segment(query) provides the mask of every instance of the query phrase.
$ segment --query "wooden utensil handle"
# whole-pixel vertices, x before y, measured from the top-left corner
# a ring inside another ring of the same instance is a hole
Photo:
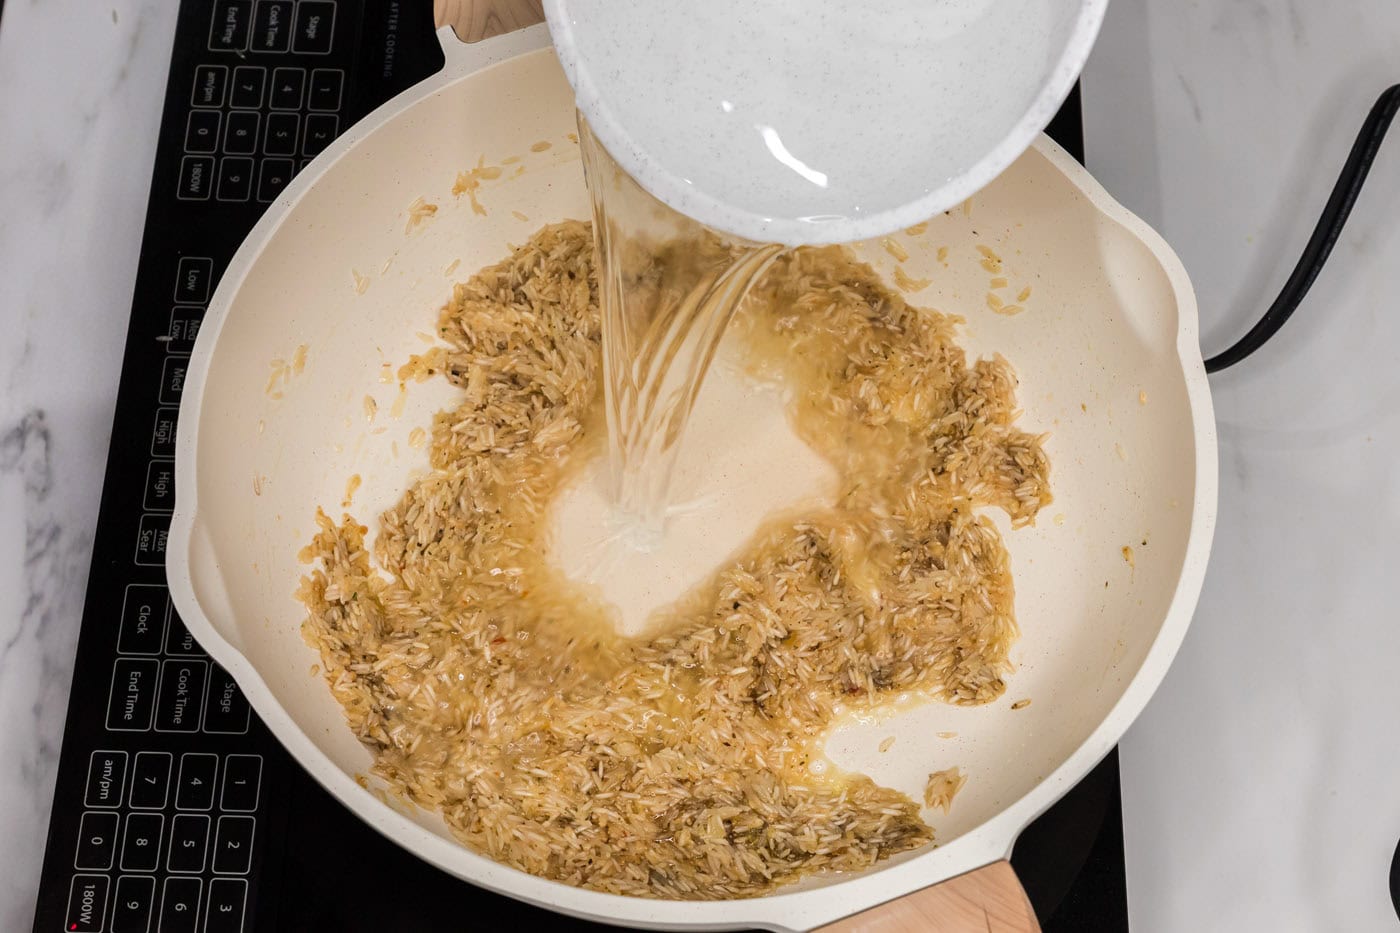
[[[471,43],[545,21],[541,0],[434,0],[435,26],[450,26],[461,41]]]
[[[1010,863],[1003,860],[886,903],[820,928],[813,933],[1040,933],[1040,927],[1029,901]]]

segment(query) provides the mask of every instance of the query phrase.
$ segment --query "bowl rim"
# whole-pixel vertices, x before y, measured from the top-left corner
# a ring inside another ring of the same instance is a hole
[[[1082,166],[1050,139],[1041,135],[1031,146],[1102,214],[1148,247],[1166,274],[1177,303],[1176,356],[1181,368],[1195,440],[1195,492],[1181,572],[1164,620],[1141,663],[1102,722],[1050,774],[998,814],[953,841],[861,875],[808,890],[785,890],[755,898],[714,901],[663,901],[591,891],[535,876],[505,865],[427,829],[385,804],[332,762],[280,704],[250,661],[223,637],[197,592],[191,573],[191,549],[209,534],[199,517],[196,451],[208,374],[222,329],[249,273],[269,241],[320,177],[362,140],[414,105],[460,82],[527,59],[541,59],[550,54],[543,48],[504,58],[482,68],[449,67],[379,107],[347,131],[300,173],[258,222],[232,258],[212,297],[190,362],[180,410],[175,469],[177,493],[167,547],[167,581],[174,606],[203,648],[236,679],[250,704],[277,739],[322,787],[383,835],[441,869],[480,886],[557,912],[626,925],[668,929],[727,929],[745,925],[777,930],[808,930],[1007,856],[1020,830],[1087,774],[1115,745],[1155,691],[1180,646],[1200,594],[1215,525],[1218,482],[1215,427],[1209,390],[1197,340],[1197,305],[1185,268],[1159,234],[1116,202]],[[457,42],[448,31],[439,31],[444,44]]]
[[[569,0],[545,0],[545,13],[559,60],[595,135],[622,167],[656,198],[721,231],[757,242],[779,242],[793,246],[852,242],[890,234],[956,206],[979,191],[1009,167],[1031,144],[1049,123],[1079,77],[1101,27],[1109,0],[1078,0],[1079,10],[1067,40],[1049,65],[1040,91],[993,149],[977,161],[911,202],[856,218],[807,222],[797,219],[773,218],[721,201],[661,169],[658,163],[620,123],[577,56]]]

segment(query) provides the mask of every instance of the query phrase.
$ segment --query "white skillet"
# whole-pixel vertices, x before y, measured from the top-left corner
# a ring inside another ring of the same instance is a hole
[[[498,259],[544,222],[589,215],[573,134],[573,96],[540,25],[469,46],[441,28],[445,70],[370,113],[303,170],[252,231],[221,279],[198,337],[181,406],[168,575],[175,606],[195,637],[238,681],[254,709],[295,758],[349,809],[398,844],[466,881],[557,911],[631,926],[673,929],[884,929],[893,917],[920,929],[986,930],[983,909],[1005,929],[1034,930],[1034,919],[1006,860],[1020,830],[1076,783],[1114,746],[1158,686],[1182,639],[1201,587],[1215,519],[1217,479],[1214,422],[1197,344],[1196,305],[1183,267],[1159,236],[1121,207],[1068,155],[1043,137],[963,209],[933,218],[926,234],[896,236],[909,253],[906,274],[933,282],[910,300],[967,317],[965,345],[974,353],[1002,352],[1018,369],[1024,426],[1048,431],[1055,502],[1032,528],[1012,531],[997,517],[1013,560],[1022,637],[1012,654],[1019,668],[1003,701],[971,710],[934,703],[834,734],[828,748],[837,763],[918,798],[928,772],[958,764],[970,779],[948,814],[928,813],[939,843],[852,875],[814,877],[768,896],[746,900],[681,902],[628,898],[574,888],[521,873],[462,847],[436,815],[392,806],[355,782],[371,760],[351,735],[299,635],[297,551],[309,540],[316,505],[337,513],[351,475],[362,477],[353,510],[365,521],[394,501],[425,458],[408,437],[453,395],[435,382],[413,388],[394,418],[397,387],[379,382],[383,362],[395,366],[420,349],[453,280]],[[1025,313],[1009,318],[990,312],[976,242],[995,248],[1015,289],[1032,286]],[[485,216],[450,194],[456,171],[518,155],[526,171],[484,183],[478,194]],[[307,365],[268,388],[273,359],[291,360],[304,344]],[[420,196],[440,208],[406,234],[408,206]],[[876,244],[861,252],[889,275],[896,261]],[[379,416],[366,423],[365,395],[377,397]],[[480,22],[461,31],[492,32],[501,24]],[[530,20],[507,12],[505,27]]]

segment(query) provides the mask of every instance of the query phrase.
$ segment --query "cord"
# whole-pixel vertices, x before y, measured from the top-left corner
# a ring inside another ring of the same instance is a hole
[[[1400,83],[1385,90],[1375,102],[1363,124],[1320,218],[1297,264],[1276,299],[1256,324],[1234,345],[1205,361],[1205,372],[1214,373],[1229,367],[1248,357],[1275,335],[1298,307],[1322,269],[1342,231],[1393,119],[1400,108]]]

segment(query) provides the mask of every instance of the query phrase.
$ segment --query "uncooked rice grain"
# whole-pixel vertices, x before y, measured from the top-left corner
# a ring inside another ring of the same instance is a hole
[[[941,810],[945,813],[950,811],[954,798],[967,782],[967,776],[963,774],[959,768],[954,767],[929,774],[924,793],[924,802],[927,807]]]
[[[405,228],[406,235],[426,220],[436,214],[438,206],[419,197],[408,207],[408,218]]]
[[[915,278],[909,275],[902,266],[895,266],[893,276],[898,288],[907,292],[919,291],[931,285],[931,280],[924,278]]]
[[[904,262],[910,257],[905,247],[892,237],[885,237],[882,241],[882,245],[886,252],[899,262]]]

